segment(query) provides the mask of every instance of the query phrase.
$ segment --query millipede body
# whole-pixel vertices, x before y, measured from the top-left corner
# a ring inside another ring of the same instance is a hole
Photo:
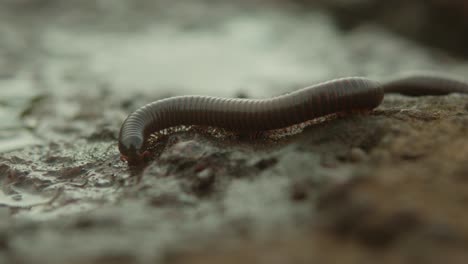
[[[397,93],[414,96],[425,95],[441,95],[451,93],[468,93],[468,84],[454,79],[429,75],[415,75],[386,82],[382,84],[366,78],[358,77],[341,78],[321,83],[283,95],[266,99],[252,99],[224,98],[205,96],[180,96],[159,100],[148,104],[138,109],[129,115],[123,123],[119,135],[119,148],[122,158],[132,164],[142,161],[147,154],[145,144],[149,136],[158,131],[172,127],[183,125],[197,125],[218,127],[243,132],[250,132],[263,131],[282,128],[334,113],[370,110],[378,106],[382,101],[385,93]]]
[[[410,76],[396,78],[392,80],[383,83],[384,93],[397,93],[405,95],[413,96],[430,95],[446,95],[452,93],[468,93],[468,83],[450,77],[438,75],[408,75]]]

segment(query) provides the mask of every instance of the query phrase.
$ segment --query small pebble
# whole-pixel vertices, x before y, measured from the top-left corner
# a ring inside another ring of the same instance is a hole
[[[360,148],[352,148],[349,153],[349,160],[352,162],[359,162],[364,161],[367,157],[367,153],[363,150]]]

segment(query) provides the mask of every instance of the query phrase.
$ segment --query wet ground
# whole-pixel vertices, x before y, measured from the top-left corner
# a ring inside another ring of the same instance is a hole
[[[322,120],[290,135],[285,131],[254,139],[237,139],[226,134],[218,136],[200,130],[173,133],[166,138],[159,157],[142,170],[131,170],[119,158],[116,141],[121,122],[131,111],[147,102],[173,95],[198,94],[222,96],[269,97],[325,80],[358,74],[381,80],[413,70],[433,70],[464,76],[468,70],[468,63],[404,38],[378,25],[366,24],[344,31],[328,12],[321,10],[299,11],[296,6],[245,4],[237,6],[196,2],[172,4],[161,1],[85,1],[77,2],[38,1],[3,2],[0,12],[0,175],[2,190],[0,197],[0,262],[9,263],[330,263],[465,263],[468,238],[467,212],[468,180],[468,97],[460,95],[413,98],[395,95],[386,96],[382,105],[372,112]]]

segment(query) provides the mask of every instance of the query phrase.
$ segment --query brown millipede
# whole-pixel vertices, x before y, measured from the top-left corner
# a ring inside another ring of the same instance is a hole
[[[416,75],[408,77],[396,79],[382,84],[363,77],[351,77],[332,80],[308,87],[283,95],[266,99],[232,99],[204,96],[178,96],[160,100],[150,103],[138,109],[129,115],[123,123],[119,135],[119,148],[122,159],[134,164],[141,162],[149,154],[145,149],[145,142],[151,134],[164,129],[181,125],[194,125],[211,126],[244,132],[255,132],[282,128],[330,114],[363,110],[370,110],[378,106],[382,102],[384,93],[398,93],[408,95],[437,95],[455,92],[460,93],[468,93],[468,84],[463,82],[448,78],[425,75]]]
[[[409,75],[404,77],[400,77],[387,81],[383,85],[384,93],[397,93],[410,96],[433,95],[446,95],[452,93],[468,93],[468,83],[457,79],[446,76],[431,74],[421,74],[417,75]]]

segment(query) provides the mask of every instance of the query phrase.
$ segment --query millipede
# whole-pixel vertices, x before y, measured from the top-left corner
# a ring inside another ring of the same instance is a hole
[[[392,93],[397,93],[410,96],[437,95],[444,95],[452,93],[461,93],[468,94],[468,83],[448,77],[431,75],[413,75],[398,78],[381,83],[364,77],[351,77],[335,79],[304,88],[279,96],[263,99],[226,98],[207,96],[176,96],[156,101],[143,106],[129,115],[122,124],[119,135],[118,144],[122,160],[128,161],[129,165],[141,163],[149,154],[144,144],[153,133],[172,127],[184,125],[209,126],[248,133],[278,129],[286,127],[331,114],[371,110],[380,105],[385,94]]]

